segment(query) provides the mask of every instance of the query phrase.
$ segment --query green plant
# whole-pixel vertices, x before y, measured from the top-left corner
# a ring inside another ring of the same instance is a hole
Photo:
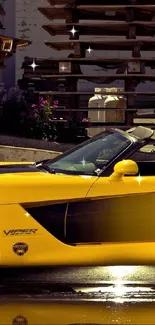
[[[56,133],[56,124],[52,119],[52,115],[54,107],[59,103],[56,100],[51,107],[50,102],[42,97],[39,97],[38,103],[37,104],[33,104],[27,108],[27,110],[21,112],[21,124],[23,125],[23,129],[26,136],[38,139],[51,140],[55,139]]]

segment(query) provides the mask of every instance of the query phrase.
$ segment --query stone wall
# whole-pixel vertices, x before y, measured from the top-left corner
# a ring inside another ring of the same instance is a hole
[[[35,162],[40,161],[46,159],[50,159],[54,158],[60,154],[62,153],[55,151],[42,150],[40,149],[28,148],[18,147],[4,146],[0,145],[0,162],[6,162],[8,161],[13,162],[17,161],[16,162],[22,161],[22,162],[26,161],[31,162]]]
[[[39,140],[24,138],[1,135],[0,136],[0,145],[4,146],[21,147],[26,148],[30,148],[46,150],[51,151],[64,152],[74,147],[76,145],[74,144],[66,144],[54,142],[47,141],[43,140]]]
[[[54,142],[50,142],[43,140],[36,140],[32,139],[22,138],[7,136],[0,135],[0,161],[10,161],[14,162],[15,161],[25,161],[34,162],[46,159],[51,159],[55,157],[59,154],[68,150],[75,146],[76,145],[70,144],[61,144]]]

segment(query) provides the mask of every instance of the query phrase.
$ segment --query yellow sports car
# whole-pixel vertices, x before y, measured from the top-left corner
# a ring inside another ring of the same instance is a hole
[[[23,266],[82,265],[130,265],[155,264],[155,218],[154,214],[155,206],[155,132],[149,128],[137,127],[126,131],[112,129],[104,132],[92,138],[73,149],[53,159],[35,163],[1,163],[0,168],[0,227],[1,231],[0,240],[0,267]]]

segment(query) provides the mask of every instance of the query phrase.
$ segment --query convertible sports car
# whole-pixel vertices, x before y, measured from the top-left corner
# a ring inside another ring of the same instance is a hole
[[[0,267],[70,265],[149,265],[155,263],[155,218],[154,214],[155,208],[155,131],[144,127],[137,127],[126,131],[111,129],[92,138],[69,151],[51,160],[42,161],[37,163],[1,163],[0,168],[0,212],[1,216],[0,223],[1,232],[0,239]]]

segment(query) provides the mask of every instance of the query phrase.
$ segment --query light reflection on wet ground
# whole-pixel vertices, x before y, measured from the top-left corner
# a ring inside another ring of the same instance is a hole
[[[1,279],[5,279],[7,281],[15,283],[16,282],[24,283],[29,282],[36,283],[41,282],[45,283],[72,284],[91,284],[93,285],[108,284],[106,283],[113,284],[120,282],[126,284],[155,284],[155,266],[111,266],[109,267],[66,267],[39,269],[40,268],[30,270],[26,269],[22,270],[10,270],[0,272]]]
[[[38,282],[52,284],[65,284],[71,286],[74,292],[50,292],[49,294],[47,289],[46,292],[34,295],[28,294],[23,296],[15,295],[11,297],[6,297],[5,303],[2,295],[0,299],[0,325],[6,323],[6,314],[8,320],[7,324],[13,324],[13,320],[17,318],[19,314],[26,319],[27,323],[17,323],[20,324],[53,324],[57,325],[70,324],[116,324],[120,325],[131,324],[144,324],[155,324],[155,267],[141,266],[114,266],[110,267],[101,267],[55,268],[43,270],[38,269],[26,275],[25,270],[18,272],[15,270],[12,278],[12,273],[5,274],[7,280],[12,282],[14,276],[14,286],[16,283],[35,283],[35,287]]]
[[[5,281],[1,282],[1,287],[0,285],[1,292],[7,294],[11,292],[16,296],[20,294],[31,296],[31,293],[38,296],[38,300],[42,297],[46,298],[50,297],[50,299],[63,300],[79,299],[93,301],[97,300],[100,301],[110,301],[122,303],[130,301],[134,302],[135,301],[155,301],[155,267],[138,266],[112,266],[108,267],[86,267],[58,268],[27,270],[15,270],[5,275]]]

